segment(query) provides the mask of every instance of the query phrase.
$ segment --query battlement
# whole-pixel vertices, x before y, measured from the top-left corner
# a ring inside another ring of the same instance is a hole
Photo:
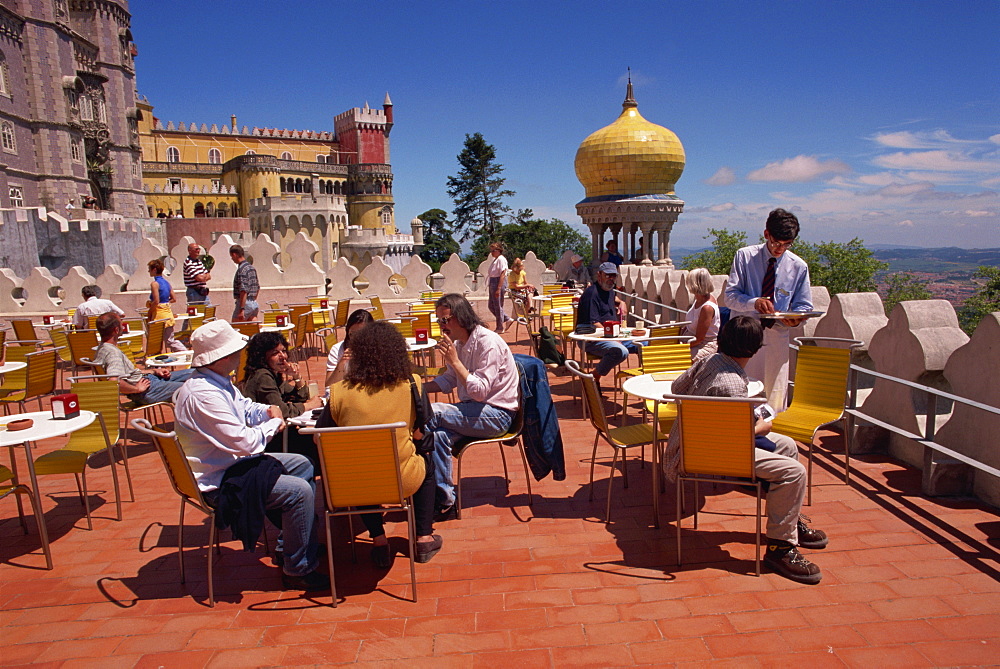
[[[162,121],[157,119],[153,127],[155,131],[195,134],[235,135],[253,137],[280,138],[328,142],[336,141],[336,135],[328,131],[317,132],[309,130],[266,128],[250,127],[245,125],[241,128],[233,127],[227,124],[212,124],[212,125],[192,123],[188,124],[181,122],[175,125],[174,121],[168,121],[165,126]]]
[[[339,134],[341,128],[353,126],[384,126],[388,122],[384,111],[370,108],[366,103],[365,108],[354,108],[335,116],[335,131]]]

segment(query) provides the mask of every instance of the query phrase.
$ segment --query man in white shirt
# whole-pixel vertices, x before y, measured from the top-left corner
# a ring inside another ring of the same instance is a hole
[[[286,427],[280,408],[256,403],[246,398],[233,386],[230,377],[239,366],[240,352],[246,345],[248,338],[234,330],[227,321],[216,320],[195,330],[191,337],[195,372],[175,396],[175,423],[177,434],[201,491],[211,499],[216,493],[227,469],[244,458],[261,453],[270,439]],[[329,590],[329,577],[318,571],[320,547],[316,538],[314,470],[306,456],[292,453],[270,453],[267,457],[278,459],[284,470],[266,498],[265,509],[281,511],[280,560],[283,570],[282,580],[284,588],[311,591]]]
[[[436,314],[441,330],[441,336],[436,348],[444,357],[448,371],[424,385],[428,392],[448,392],[457,387],[459,400],[458,404],[432,403],[433,415],[423,431],[433,436],[439,512],[437,518],[441,520],[455,517],[455,489],[451,478],[452,466],[452,446],[464,437],[489,438],[506,433],[518,408],[519,377],[511,351],[504,340],[485,326],[468,301],[459,293],[443,295],[436,303]]]
[[[88,317],[101,315],[108,312],[112,312],[116,313],[120,316],[124,316],[125,312],[109,300],[99,298],[100,290],[98,286],[94,285],[83,286],[81,293],[84,301],[75,309],[73,324],[77,330],[88,329],[89,324]]]

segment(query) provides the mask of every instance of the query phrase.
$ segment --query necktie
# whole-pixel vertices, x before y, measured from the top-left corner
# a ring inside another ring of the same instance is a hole
[[[761,296],[774,302],[775,276],[775,272],[776,258],[771,257],[768,261],[768,266],[765,272],[762,284],[762,289]]]

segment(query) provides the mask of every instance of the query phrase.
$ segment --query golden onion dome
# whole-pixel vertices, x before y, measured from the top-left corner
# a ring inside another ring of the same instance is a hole
[[[587,198],[649,194],[674,194],[675,184],[682,174],[685,164],[684,149],[676,134],[666,128],[649,122],[639,114],[633,95],[632,84],[630,80],[622,112],[615,122],[589,135],[581,144],[575,157],[575,172],[585,189]]]

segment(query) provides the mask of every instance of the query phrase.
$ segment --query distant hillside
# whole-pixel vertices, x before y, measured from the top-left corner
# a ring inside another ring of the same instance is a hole
[[[906,271],[913,272],[944,273],[971,273],[981,265],[1000,266],[1000,248],[984,249],[963,249],[955,247],[937,248],[928,248],[873,248],[875,257],[890,264],[889,271],[894,272]]]

